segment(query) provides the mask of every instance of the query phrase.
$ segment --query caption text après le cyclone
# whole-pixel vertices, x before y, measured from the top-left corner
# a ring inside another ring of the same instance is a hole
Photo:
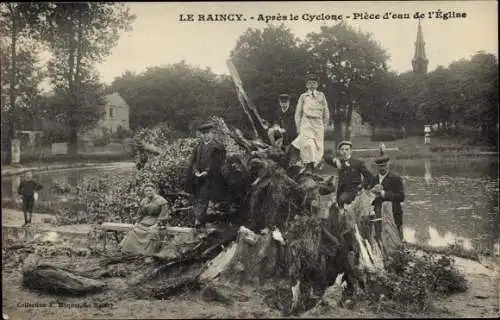
[[[388,20],[411,19],[440,19],[444,20],[466,18],[467,16],[466,12],[444,11],[439,9],[434,11],[407,13],[386,12],[382,13],[356,12],[350,15],[321,13],[317,14],[306,13],[302,14],[277,14],[271,15],[265,14],[261,14],[254,16],[246,16],[242,13],[214,14],[197,14],[185,13],[179,15],[179,21],[186,22],[222,22],[257,21],[265,22],[266,23],[276,21],[305,21],[309,22],[320,21],[340,21],[348,19],[355,20]]]

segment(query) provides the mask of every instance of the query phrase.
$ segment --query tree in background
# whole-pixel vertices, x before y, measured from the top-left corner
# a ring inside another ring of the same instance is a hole
[[[61,118],[65,119],[69,133],[70,154],[76,154],[78,134],[81,130],[98,121],[100,114],[99,104],[88,103],[89,98],[84,95],[89,92],[88,88],[99,86],[94,66],[96,62],[102,62],[103,58],[109,55],[112,49],[118,41],[120,32],[131,30],[130,26],[135,17],[129,13],[128,9],[124,4],[116,3],[53,3],[49,5],[47,15],[47,23],[44,35],[44,39],[50,47],[53,57],[50,61],[48,67],[49,75],[57,93],[63,99],[57,110],[61,112]]]
[[[249,98],[254,102],[261,116],[267,120],[271,120],[278,107],[278,95],[285,92],[292,95],[292,104],[305,89],[304,77],[309,70],[308,65],[307,53],[304,46],[302,46],[299,39],[295,37],[291,31],[283,25],[275,27],[271,25],[262,30],[249,28],[237,41],[235,47],[230,54],[233,63],[237,69]]]
[[[11,163],[11,139],[15,138],[15,134],[20,117],[18,113],[18,108],[23,108],[25,114],[27,108],[32,108],[32,102],[38,94],[38,86],[42,78],[38,64],[37,54],[40,48],[39,40],[42,33],[40,27],[43,23],[41,6],[28,3],[11,2],[0,4],[0,30],[1,80],[1,103],[2,119],[8,119],[2,127],[2,149],[7,155],[6,163]]]
[[[130,114],[131,128],[135,129],[153,126],[161,122],[167,123],[176,131],[182,133],[194,132],[199,124],[212,115],[224,116],[230,124],[238,121],[241,113],[232,80],[227,76],[218,76],[209,70],[190,66],[183,62],[160,67],[151,68],[138,75],[126,71],[122,76],[115,78],[110,87],[108,92],[118,92],[130,106]]]
[[[350,139],[350,127],[353,109],[380,108],[385,105],[384,101],[378,101],[379,92],[371,89],[372,84],[384,78],[387,71],[386,63],[388,56],[383,48],[370,37],[372,35],[356,31],[345,23],[340,23],[331,27],[322,26],[320,32],[308,34],[305,41],[310,57],[311,64],[319,73],[322,83],[326,84],[325,93],[329,104],[335,131],[335,140]],[[345,123],[346,130],[342,132],[342,123]],[[377,106],[376,102],[382,104]]]

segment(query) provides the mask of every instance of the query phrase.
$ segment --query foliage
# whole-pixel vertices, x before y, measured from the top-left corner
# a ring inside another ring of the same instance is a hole
[[[18,107],[31,110],[33,100],[35,100],[39,92],[38,86],[42,78],[40,68],[36,65],[38,61],[37,56],[38,47],[36,41],[41,34],[38,27],[43,23],[39,15],[38,5],[33,5],[16,2],[0,3],[0,63],[2,67],[0,71],[0,107],[4,117],[9,118],[3,134],[2,149],[7,151],[8,162],[10,162],[11,140],[14,136],[17,123],[24,117],[16,112]]]
[[[424,311],[430,307],[434,299],[438,296],[467,291],[468,287],[466,279],[455,267],[453,258],[443,255],[437,256],[424,253],[421,255],[406,248],[403,248],[394,255],[392,263],[389,265],[387,274],[379,276],[375,276],[369,280],[369,297],[373,302],[380,303],[381,295],[385,298],[396,303],[401,306],[405,307],[410,311],[415,310]]]
[[[224,116],[228,122],[238,122],[241,112],[232,81],[226,76],[218,76],[208,69],[203,69],[190,66],[183,62],[175,64],[151,68],[140,74],[134,74],[126,71],[122,76],[115,78],[109,90],[118,92],[130,106],[130,124],[132,129],[146,128],[166,123],[173,131],[185,134],[194,132],[199,124],[210,115]]]
[[[282,93],[292,94],[292,104],[298,99],[298,95],[305,90],[304,77],[308,70],[307,52],[298,39],[284,25],[278,26],[271,25],[263,30],[249,28],[245,33],[240,36],[234,48],[231,52],[231,58],[240,75],[245,90],[257,107],[261,116],[270,122],[275,116],[275,110],[279,109],[278,95]]]
[[[53,57],[49,62],[48,67],[49,76],[60,98],[62,108],[56,108],[68,127],[72,153],[76,151],[76,145],[78,132],[97,122],[100,117],[101,110],[94,96],[88,94],[93,91],[88,89],[99,87],[94,65],[108,55],[119,39],[119,31],[130,31],[130,25],[134,18],[128,11],[124,4],[114,3],[52,3],[47,6],[47,16],[43,39],[50,47]],[[99,93],[97,101],[103,98]],[[96,92],[101,93],[103,89],[99,88]]]

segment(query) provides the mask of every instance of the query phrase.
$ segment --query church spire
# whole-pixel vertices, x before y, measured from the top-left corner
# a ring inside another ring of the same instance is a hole
[[[419,20],[417,34],[417,38],[415,44],[415,53],[412,61],[413,73],[427,73],[428,60],[425,54],[425,43],[423,38],[423,34],[421,26],[420,19]]]

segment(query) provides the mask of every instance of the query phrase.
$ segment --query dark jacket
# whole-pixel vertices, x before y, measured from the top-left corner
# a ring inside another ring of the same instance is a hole
[[[332,157],[328,157],[324,156],[325,163],[326,163],[338,169],[338,183],[337,196],[344,192],[353,192],[358,189],[361,184],[364,188],[368,188],[371,185],[374,178],[373,176],[367,168],[363,161],[356,158],[352,157],[348,160],[349,166],[345,166],[345,160],[340,160],[342,165],[341,168],[337,168],[336,163],[334,162]]]
[[[297,131],[294,118],[295,110],[290,106],[284,113],[279,105],[278,106],[276,113],[273,120],[273,124],[278,124],[282,128],[286,130],[285,134],[284,132],[283,143],[285,145],[289,145],[297,136]]]
[[[214,141],[212,141],[207,143],[201,142],[198,145],[193,151],[188,169],[185,187],[185,191],[196,195],[202,183],[210,183],[213,188],[208,188],[213,191],[223,185],[222,170],[222,166],[225,164],[226,152],[224,145]],[[200,178],[195,176],[196,171],[200,172],[207,171],[208,175]]]
[[[33,193],[42,189],[42,185],[33,180],[22,180],[18,188],[18,194],[24,196],[31,197],[35,194]]]
[[[382,186],[385,194],[383,198],[378,198],[374,200],[374,205],[379,205],[384,201],[388,201],[392,202],[392,208],[395,221],[398,226],[398,228],[403,221],[398,218],[402,217],[402,208],[401,204],[405,198],[404,188],[402,178],[398,175],[390,171],[389,171],[387,175],[382,182]],[[372,187],[375,185],[380,183],[378,175],[373,178]]]

